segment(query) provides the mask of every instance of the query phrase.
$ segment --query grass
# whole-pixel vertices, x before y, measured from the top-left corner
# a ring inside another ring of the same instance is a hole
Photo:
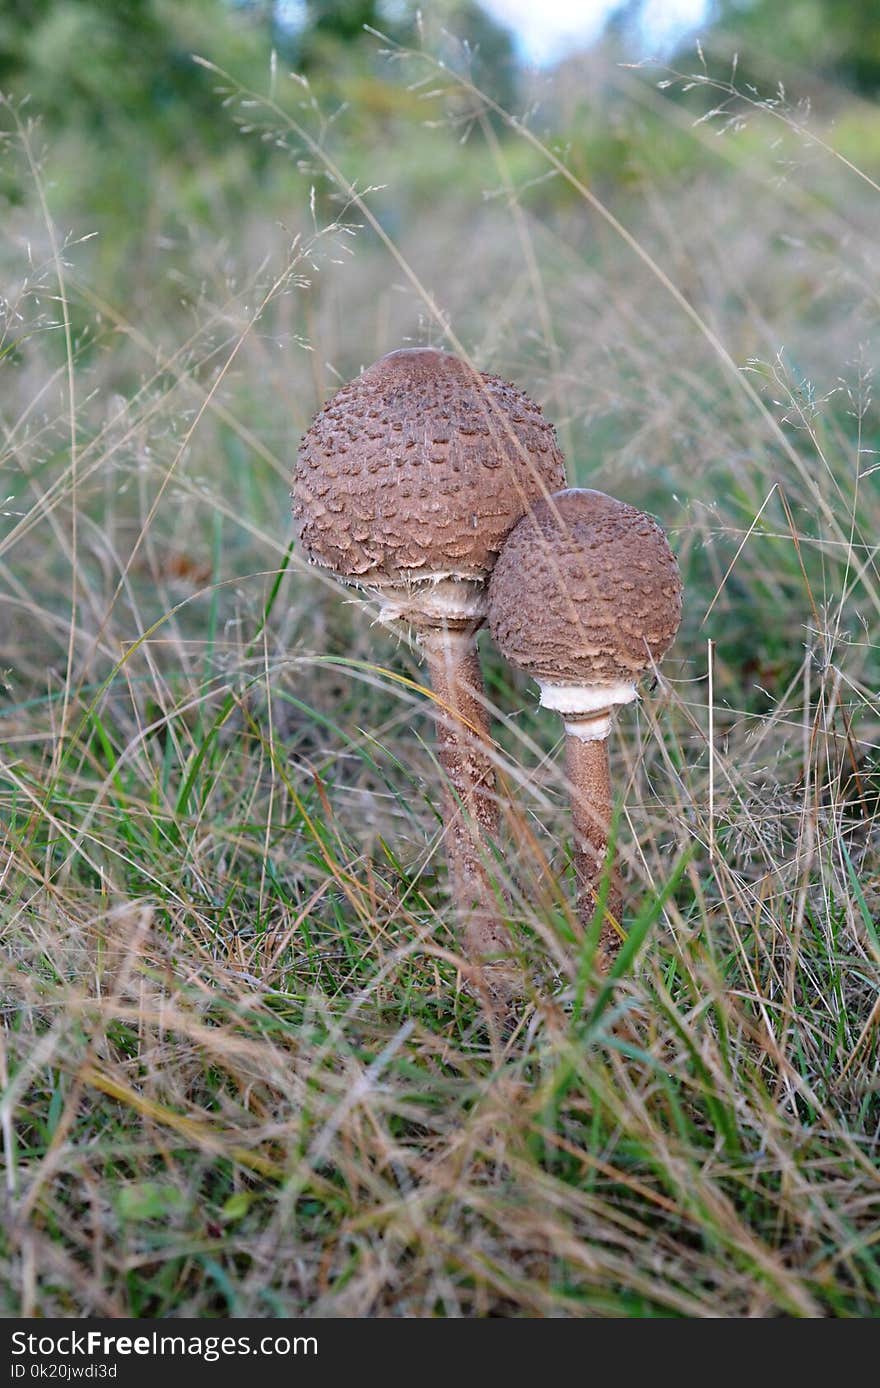
[[[225,81],[230,116],[253,126],[308,164],[282,226],[253,208],[213,239],[195,224],[135,266],[127,301],[94,279],[87,225],[64,231],[39,133],[8,108],[6,157],[29,171],[34,196],[8,212],[0,399],[6,530],[0,544],[0,870],[4,943],[0,1081],[7,1203],[2,1293],[5,1315],[867,1317],[878,1311],[878,729],[877,414],[871,398],[872,333],[877,331],[875,188],[780,104],[743,101],[714,145],[643,84],[638,99],[696,154],[652,173],[648,145],[622,186],[595,187],[553,133],[484,119],[472,90],[446,73],[420,127],[407,101],[355,186],[346,135],[281,94],[268,104]],[[445,884],[430,697],[415,650],[378,628],[361,602],[303,564],[286,518],[291,453],[321,398],[373,357],[406,341],[445,341],[535,393],[558,425],[573,482],[599,486],[654,511],[669,530],[686,579],[686,623],[659,685],[622,716],[613,749],[631,942],[607,981],[592,972],[593,941],[574,916],[559,728],[482,639],[503,793],[498,883],[530,987],[507,1035],[497,1035],[463,985]],[[463,168],[424,203],[422,149],[432,143],[442,168]],[[561,112],[581,78],[561,72],[549,97]],[[406,57],[406,74],[438,81],[428,59]],[[473,195],[474,167],[492,172],[491,197]],[[465,118],[477,153],[455,143]]]

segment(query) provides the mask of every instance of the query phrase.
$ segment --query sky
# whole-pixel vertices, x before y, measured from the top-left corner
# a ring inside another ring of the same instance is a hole
[[[540,66],[552,65],[571,51],[586,46],[600,35],[605,22],[621,0],[478,0],[482,7],[496,20],[512,31],[519,54],[527,62]],[[653,54],[698,28],[710,8],[711,0],[643,0],[642,36],[646,53]],[[295,30],[305,20],[304,0],[276,0],[276,14],[281,21]],[[431,0],[423,0],[423,6],[427,12]]]
[[[584,46],[599,36],[607,16],[617,7],[618,0],[480,0],[482,7],[495,19],[513,31],[519,51],[526,60],[541,66],[554,62],[573,49]],[[708,0],[645,0],[643,25],[645,47],[650,51],[661,48],[701,24],[709,7]]]

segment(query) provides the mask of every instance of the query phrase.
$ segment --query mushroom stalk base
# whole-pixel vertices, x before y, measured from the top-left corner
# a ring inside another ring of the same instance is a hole
[[[590,735],[590,725],[610,726],[609,710],[597,710],[594,714],[579,720],[566,715],[566,771],[570,789],[574,832],[574,860],[577,888],[578,912],[584,928],[589,926],[595,914],[607,853],[613,800],[611,791],[608,740],[607,734]],[[620,947],[623,938],[616,926],[620,925],[622,906],[622,889],[617,871],[612,863],[610,881],[605,900],[605,916],[599,938],[599,966],[607,969]]]
[[[444,840],[451,879],[451,889],[462,923],[464,952],[468,961],[479,969],[482,981],[492,994],[509,997],[517,990],[512,963],[498,957],[511,955],[511,943],[500,917],[487,866],[491,858],[491,844],[498,837],[499,817],[494,766],[489,752],[490,740],[489,723],[484,701],[482,676],[472,628],[460,629],[441,624],[422,627],[419,633],[435,698],[438,758],[444,772],[443,809],[446,828]]]

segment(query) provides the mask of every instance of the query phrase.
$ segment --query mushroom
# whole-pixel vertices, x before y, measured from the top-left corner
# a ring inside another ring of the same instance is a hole
[[[482,964],[510,950],[487,870],[489,844],[498,834],[498,809],[488,721],[475,635],[486,614],[486,582],[506,535],[531,504],[565,484],[564,465],[553,429],[535,403],[516,387],[436,349],[409,349],[391,352],[338,391],[320,411],[302,440],[295,468],[293,496],[303,544],[312,561],[380,599],[382,621],[406,621],[415,631],[426,658],[438,725],[438,756],[445,775],[443,808],[452,893],[464,928],[464,952],[483,982]],[[510,991],[500,983],[503,968],[488,979],[494,991]]]
[[[612,801],[607,741],[617,707],[637,699],[637,679],[660,660],[676,635],[681,617],[682,587],[678,568],[663,531],[652,518],[627,504],[594,490],[568,489],[539,502],[512,530],[497,561],[489,587],[489,626],[499,650],[512,663],[539,682],[541,705],[562,714],[566,736],[566,764],[574,826],[574,856],[580,917],[586,927],[595,915],[608,847]],[[606,966],[619,946],[622,896],[616,872],[612,872],[599,944],[599,963]]]

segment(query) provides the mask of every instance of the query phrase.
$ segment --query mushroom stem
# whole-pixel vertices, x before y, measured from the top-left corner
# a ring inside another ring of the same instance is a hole
[[[422,627],[419,633],[436,702],[438,757],[444,772],[443,812],[446,825],[445,844],[453,897],[462,925],[464,950],[467,960],[483,972],[488,963],[491,971],[483,977],[492,992],[510,993],[512,981],[509,964],[491,961],[511,952],[511,941],[501,921],[487,865],[493,840],[498,837],[499,817],[495,773],[490,751],[490,729],[472,622],[462,627],[439,621]]]
[[[611,790],[608,739],[610,721],[607,709],[582,718],[566,717],[566,773],[569,784],[574,831],[574,856],[578,912],[584,928],[588,927],[595,915],[607,855],[613,799]],[[621,936],[619,929],[622,907],[622,890],[616,867],[610,864],[611,876],[604,907],[604,917],[600,933],[598,961],[601,968],[607,968],[620,948]]]

